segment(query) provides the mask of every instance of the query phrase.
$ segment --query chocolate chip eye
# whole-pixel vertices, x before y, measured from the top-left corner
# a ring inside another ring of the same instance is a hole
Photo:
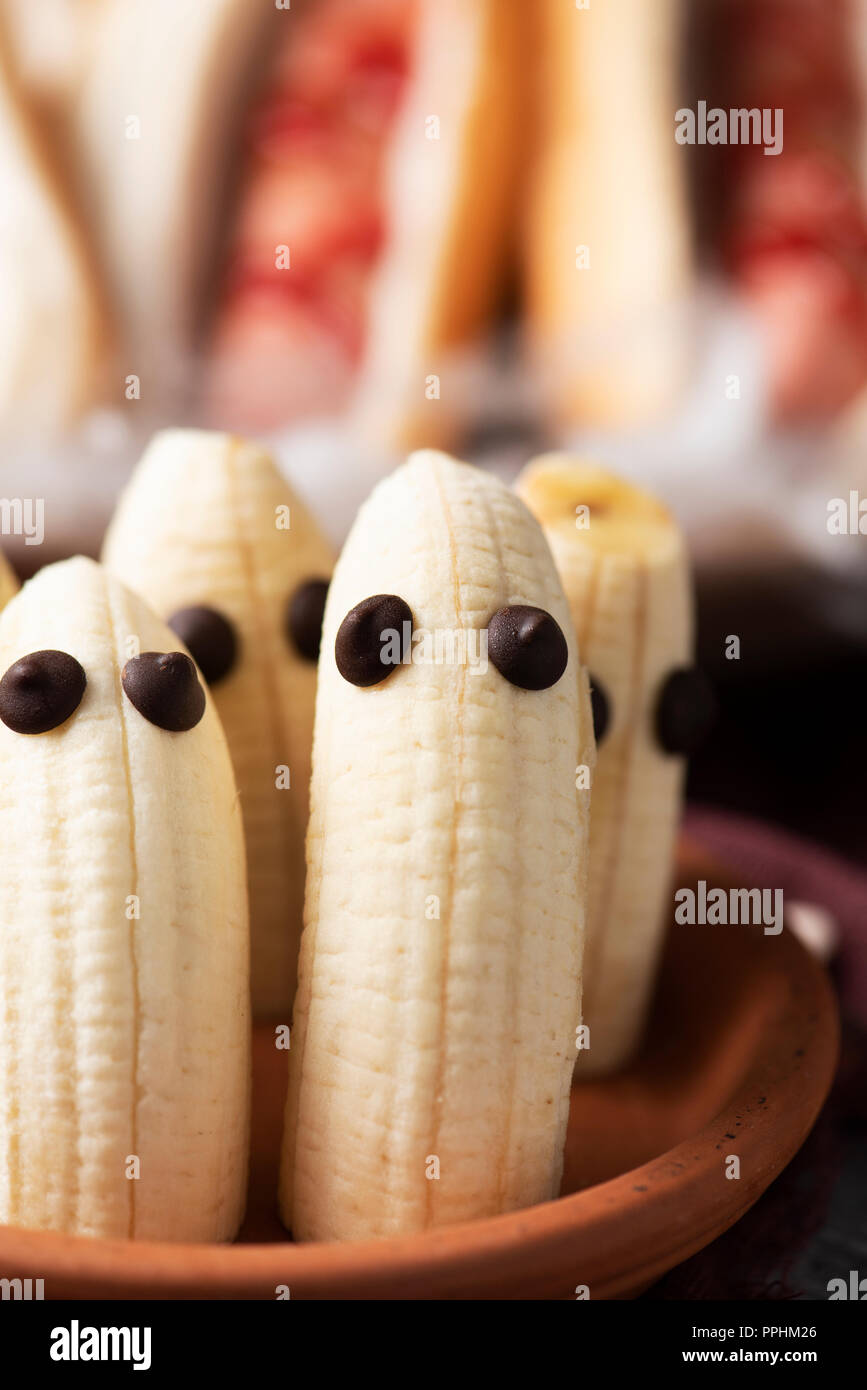
[[[322,579],[311,579],[300,585],[290,597],[286,613],[286,630],[291,641],[301,656],[313,662],[318,660],[324,611],[330,581]]]
[[[182,732],[190,730],[201,720],[206,704],[205,692],[199,681],[195,665],[186,654],[179,652],[160,653],[148,652],[129,660],[124,666],[121,677],[123,688],[134,707],[152,724],[171,732]]]
[[[357,604],[342,621],[335,642],[335,657],[339,673],[349,682],[360,687],[372,686],[384,680],[402,659],[412,640],[413,614],[408,604],[397,595],[374,595]]]
[[[74,657],[62,651],[49,649],[30,653],[12,664],[0,680],[0,720],[15,733],[34,735],[47,732],[63,724],[79,706],[87,684],[84,669]]]
[[[554,618],[545,610],[530,606],[517,605],[501,608],[488,623],[488,653],[497,670],[512,684],[523,689],[537,691],[551,687],[559,680],[566,668],[568,660],[568,646],[562,630]]]
[[[184,643],[191,653],[207,682],[212,686],[226,676],[236,663],[238,644],[233,626],[225,616],[213,608],[203,605],[194,605],[177,610],[168,620],[168,625]]]
[[[659,743],[665,752],[684,755],[692,754],[705,739],[717,716],[718,706],[714,691],[705,674],[696,668],[682,668],[671,671],[661,687],[656,710],[656,732]]]
[[[610,721],[610,699],[604,686],[591,672],[589,676],[591,689],[590,694],[594,733],[595,739],[597,744],[601,743],[607,732]]]

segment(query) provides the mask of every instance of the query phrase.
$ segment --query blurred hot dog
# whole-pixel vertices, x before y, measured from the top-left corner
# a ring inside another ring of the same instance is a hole
[[[782,152],[771,158],[757,145],[730,145],[722,154],[719,243],[720,258],[756,316],[765,341],[770,409],[776,422],[785,425],[815,424],[836,414],[867,384],[867,211],[859,167],[867,117],[864,86],[859,81],[857,54],[863,44],[867,10],[854,0],[716,0],[707,37],[708,51],[715,56],[717,91],[729,106],[780,110],[785,118]]]
[[[461,414],[462,373],[449,370],[451,359],[483,332],[501,284],[512,221],[513,177],[522,152],[522,0],[307,0],[279,10],[271,0],[116,0],[105,23],[80,122],[96,221],[131,343],[162,380],[177,378],[185,359],[202,354],[201,408],[210,423],[237,429],[271,429],[309,415],[347,409],[378,441],[401,448],[419,437],[445,439]],[[138,116],[141,134],[126,138],[130,116]]]
[[[107,338],[106,319],[94,271],[60,166],[30,106],[16,70],[12,47],[0,15],[0,186],[2,193],[0,236],[0,429],[6,435],[50,435],[71,423],[82,409],[93,402],[98,392]]]
[[[540,67],[537,88],[540,127],[528,215],[526,262],[528,331],[544,407],[561,427],[639,426],[671,410],[688,374],[688,346],[681,309],[692,284],[691,241],[684,152],[673,140],[683,40],[681,0],[617,0],[582,8],[557,0],[537,0],[534,11],[540,34]]]

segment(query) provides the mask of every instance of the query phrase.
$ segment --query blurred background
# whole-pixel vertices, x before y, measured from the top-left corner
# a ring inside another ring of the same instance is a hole
[[[860,1088],[846,1090],[834,1131],[843,1147],[865,1131],[863,1026],[867,1023],[867,719],[867,0],[544,0],[169,0],[0,0],[0,498],[44,499],[44,543],[8,533],[0,543],[20,575],[76,550],[96,554],[117,494],[152,430],[182,421],[263,436],[338,543],[373,481],[413,445],[438,444],[511,478],[533,453],[564,446],[598,458],[660,492],[687,528],[697,574],[699,659],[718,684],[722,717],[690,771],[691,828],[718,853],[792,887],[838,972]],[[837,1223],[864,1232],[863,1203]],[[726,659],[729,636],[740,637],[740,659]],[[836,498],[847,522],[828,526]]]
[[[867,822],[852,770],[865,767],[866,548],[862,534],[829,534],[830,500],[867,497],[867,0],[623,0],[585,9],[567,0],[297,0],[289,9],[267,0],[0,0],[0,496],[46,499],[46,537],[39,548],[9,534],[4,545],[22,576],[56,555],[97,549],[117,492],[153,428],[184,421],[264,435],[338,544],[373,480],[413,445],[440,444],[511,477],[533,452],[566,445],[614,465],[661,492],[688,529],[698,574],[700,656],[724,691],[724,714],[715,739],[691,769],[694,795],[787,823],[867,864]],[[717,122],[735,108],[759,119],[743,144]],[[740,661],[725,659],[726,636],[741,636]]]

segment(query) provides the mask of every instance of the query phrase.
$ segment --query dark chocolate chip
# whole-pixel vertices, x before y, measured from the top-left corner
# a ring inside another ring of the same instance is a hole
[[[683,668],[672,671],[665,680],[659,694],[656,715],[656,731],[658,740],[664,751],[672,754],[691,755],[705,739],[717,716],[718,708],[716,696],[708,678],[698,668]]]
[[[290,639],[301,656],[312,662],[318,661],[320,647],[323,616],[329,585],[329,581],[322,579],[310,579],[300,585],[290,597],[286,615],[286,628]]]
[[[47,732],[63,724],[79,706],[86,687],[86,675],[80,663],[70,655],[60,650],[42,650],[28,654],[11,665],[0,681],[0,720],[16,733],[34,735]]]
[[[556,620],[546,610],[524,605],[503,607],[492,617],[488,625],[488,653],[494,665],[510,683],[527,690],[541,690],[553,686],[565,671],[568,660],[568,648],[566,638]]]
[[[161,728],[173,732],[189,731],[201,720],[206,704],[205,692],[199,681],[195,665],[186,654],[179,652],[160,653],[149,652],[128,660],[122,671],[123,689],[134,706],[148,721]]]
[[[594,733],[595,739],[597,744],[601,743],[608,729],[610,721],[610,699],[604,686],[591,672],[589,677],[591,689],[590,693]]]
[[[238,646],[234,628],[229,620],[216,609],[203,605],[194,605],[177,610],[168,620],[168,625],[186,645],[209,685],[214,685],[228,674],[236,662]]]
[[[369,597],[355,606],[342,621],[335,642],[335,657],[339,672],[348,682],[361,687],[373,686],[383,680],[404,655],[411,639],[413,615],[409,606],[400,596],[379,594]],[[398,642],[396,651],[392,633],[397,633]]]

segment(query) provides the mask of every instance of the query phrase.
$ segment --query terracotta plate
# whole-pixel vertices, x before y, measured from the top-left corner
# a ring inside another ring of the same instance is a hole
[[[635,1064],[616,1079],[575,1085],[560,1200],[520,1212],[409,1237],[351,1244],[293,1245],[277,1222],[274,1198],[286,1055],[275,1050],[270,1029],[258,1032],[255,1048],[254,1138],[249,1211],[240,1241],[229,1248],[101,1241],[0,1227],[0,1262],[5,1277],[44,1278],[47,1298],[274,1298],[277,1285],[288,1285],[293,1298],[574,1298],[576,1287],[588,1284],[591,1298],[624,1297],[639,1291],[727,1229],[751,1206],[803,1143],[829,1090],[837,1055],[837,1010],[825,975],[792,935],[765,936],[760,927],[672,926],[646,1039]],[[726,877],[688,846],[682,846],[676,880],[681,887],[701,878],[727,886]],[[726,1155],[740,1157],[740,1179],[726,1178]]]

